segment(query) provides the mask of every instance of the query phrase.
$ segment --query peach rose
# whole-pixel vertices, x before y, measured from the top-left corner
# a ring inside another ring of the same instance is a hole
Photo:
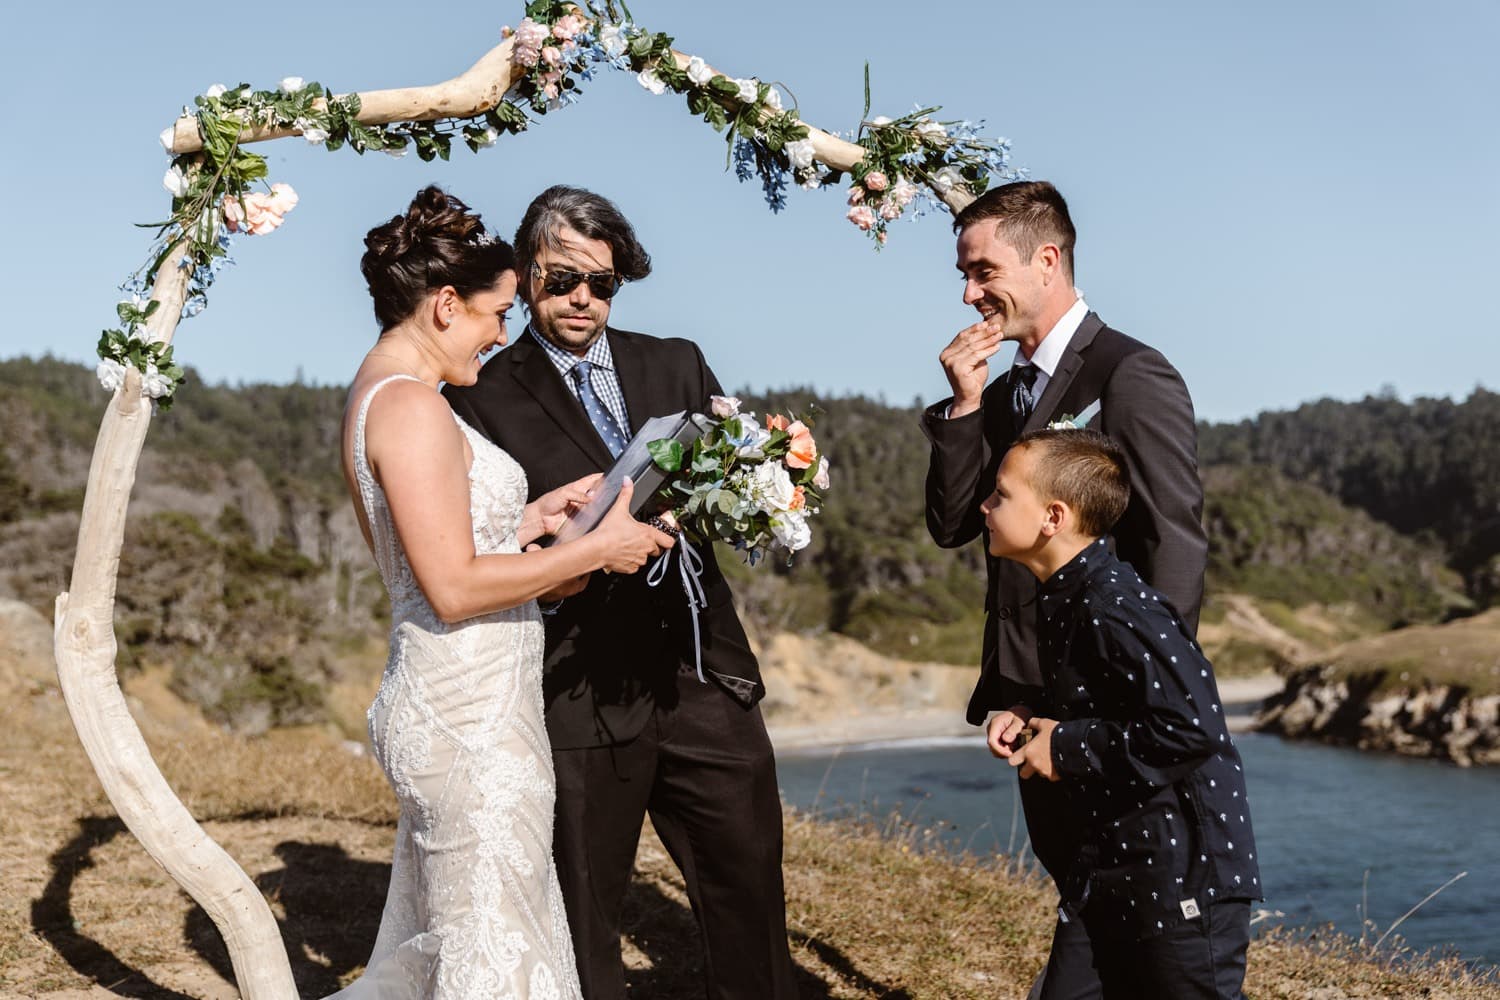
[[[885,174],[879,171],[873,171],[865,175],[862,183],[865,188],[872,192],[879,192],[885,190],[888,185],[888,180]]]
[[[801,485],[797,485],[794,490],[793,497],[788,507],[789,510],[800,510],[806,507],[805,488]]]
[[[782,430],[784,431],[788,429],[788,421],[785,416],[778,414],[767,414],[766,421],[767,430]]]
[[[272,186],[270,193],[250,193],[240,197],[226,196],[223,202],[223,212],[226,228],[231,232],[243,231],[251,235],[264,235],[273,231],[281,225],[287,212],[296,206],[299,200],[294,190],[287,184],[279,183]]]
[[[816,445],[809,428],[798,420],[784,428],[791,438],[789,449],[785,461],[790,468],[803,469],[811,467],[818,457]]]

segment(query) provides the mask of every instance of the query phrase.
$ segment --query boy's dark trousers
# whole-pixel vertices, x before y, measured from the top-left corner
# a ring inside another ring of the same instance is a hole
[[[1241,1000],[1249,935],[1250,903],[1243,901],[1222,901],[1206,907],[1202,918],[1185,921],[1159,935],[1139,940],[1112,938],[1090,929],[1095,963],[1102,983],[1104,1000]],[[1086,910],[1082,922],[1090,925]]]

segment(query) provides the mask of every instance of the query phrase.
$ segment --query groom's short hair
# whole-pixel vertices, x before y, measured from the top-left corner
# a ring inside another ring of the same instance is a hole
[[[956,215],[953,225],[956,234],[971,225],[992,220],[1003,230],[1007,242],[1016,249],[1023,262],[1029,262],[1040,245],[1051,243],[1059,247],[1065,271],[1071,281],[1074,274],[1074,253],[1076,233],[1066,202],[1054,185],[1045,181],[1023,181],[1003,185],[983,194]]]
[[[556,184],[538,195],[529,206],[518,227],[514,241],[519,273],[523,278],[544,246],[558,253],[566,249],[559,238],[560,231],[566,227],[589,239],[603,241],[611,246],[614,272],[623,280],[634,281],[646,277],[651,271],[651,257],[639,243],[632,225],[609,199],[585,189]],[[527,283],[523,280],[520,287],[527,288]]]
[[[1043,503],[1058,500],[1068,505],[1077,517],[1079,532],[1090,537],[1099,537],[1108,533],[1123,515],[1129,503],[1130,493],[1129,473],[1120,448],[1105,434],[1084,428],[1047,428],[1026,433],[1020,436],[1012,447],[1025,449],[1032,453],[1030,486]]]

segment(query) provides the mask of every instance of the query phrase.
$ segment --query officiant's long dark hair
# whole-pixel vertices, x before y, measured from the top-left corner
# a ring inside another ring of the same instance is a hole
[[[631,224],[611,200],[585,189],[563,185],[554,185],[538,195],[528,207],[515,234],[516,251],[522,271],[530,266],[543,246],[557,252],[567,251],[557,235],[563,227],[569,228],[586,238],[605,242],[611,247],[614,273],[625,281],[637,281],[647,276],[652,268],[650,256],[639,242]]]
[[[365,239],[366,250],[360,266],[367,283],[381,331],[389,330],[411,316],[427,293],[451,285],[463,299],[492,288],[503,272],[516,269],[516,257],[511,245],[487,232],[478,213],[471,212],[465,202],[434,185],[426,187],[413,198],[406,212],[369,231]]]

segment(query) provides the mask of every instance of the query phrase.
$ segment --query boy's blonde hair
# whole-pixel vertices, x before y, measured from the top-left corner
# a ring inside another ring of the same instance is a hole
[[[1042,502],[1060,501],[1068,505],[1077,516],[1079,533],[1094,537],[1106,535],[1125,512],[1130,498],[1129,474],[1119,447],[1107,435],[1087,429],[1044,429],[1023,434],[1012,447],[1030,450],[1034,458],[1031,467],[1030,485]]]

